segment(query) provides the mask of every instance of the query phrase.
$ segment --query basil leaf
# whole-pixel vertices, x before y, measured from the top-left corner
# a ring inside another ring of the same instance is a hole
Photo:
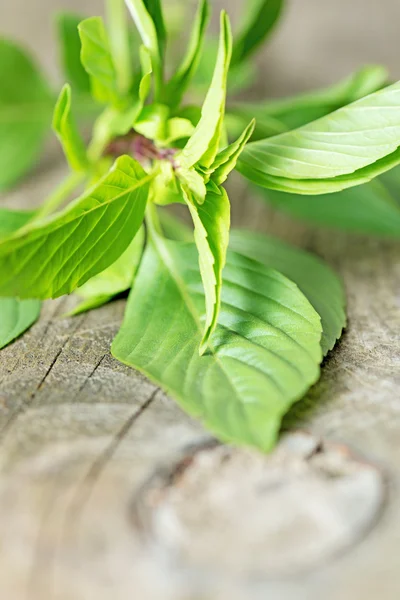
[[[199,163],[205,167],[211,166],[218,151],[222,132],[226,95],[226,85],[231,55],[232,39],[229,20],[224,10],[221,14],[221,29],[218,56],[211,84],[202,108],[201,117],[193,134],[180,154],[178,160],[182,166],[189,168]]]
[[[78,30],[78,26],[83,20],[83,18],[73,14],[64,12],[57,15],[56,25],[57,27],[57,37],[59,41],[61,63],[65,77],[75,91],[81,94],[89,96],[91,90],[90,79],[81,62],[81,42]]]
[[[0,295],[7,296],[15,295],[21,298],[42,298],[56,297],[69,293],[112,264],[126,249],[137,232],[142,222],[148,194],[151,177],[146,174],[138,163],[126,155],[118,159],[109,173],[96,185],[58,214],[43,221],[33,222],[11,236],[0,242]]]
[[[298,248],[291,246],[276,238],[248,231],[232,230],[229,248],[251,259],[256,260],[266,266],[277,270],[294,282],[307,298],[320,316],[323,330],[321,345],[324,355],[335,346],[336,340],[340,338],[343,329],[346,325],[345,300],[345,295],[342,283],[338,277],[328,265],[315,256]]]
[[[221,187],[219,195],[208,191],[203,203],[199,205],[192,198],[191,194],[186,192],[183,187],[183,193],[194,223],[194,238],[199,252],[199,266],[205,293],[206,311],[205,331],[200,346],[201,355],[206,351],[209,340],[217,324],[220,307],[222,282],[222,273],[226,260],[226,255],[229,239],[230,215],[230,204],[226,191]]]
[[[79,25],[78,28],[82,48],[81,53],[81,60],[84,67],[90,77],[92,93],[95,99],[100,103],[118,105],[120,102],[117,74],[111,52],[110,44],[104,23],[101,17],[94,17],[83,20]]]
[[[233,47],[232,60],[232,65],[234,66],[249,58],[252,53],[260,46],[271,33],[281,14],[283,6],[283,0],[247,0],[246,5],[246,11],[244,17],[244,24],[236,39]]]
[[[118,360],[139,370],[173,396],[186,411],[200,418],[221,440],[254,446],[268,452],[275,444],[282,416],[318,378],[321,355],[320,341],[321,329],[319,317],[297,286],[278,273],[239,254],[229,252],[225,268],[220,319],[209,350],[204,356],[199,356],[198,349],[203,334],[204,306],[200,273],[193,268],[197,253],[195,245],[171,242],[157,238],[147,248],[129,300],[123,325],[112,345],[112,353]]]
[[[53,120],[53,128],[59,140],[63,147],[68,162],[73,170],[78,171],[86,171],[89,166],[85,145],[80,135],[71,111],[72,109],[72,96],[70,84],[65,84],[60,94],[54,111]]]
[[[33,325],[39,317],[41,308],[41,302],[37,300],[20,300],[16,298],[0,298],[0,349],[4,347],[13,341]],[[34,213],[26,211],[14,211],[3,208],[0,208],[0,239],[12,233],[24,225],[33,217]]]
[[[291,132],[284,133],[268,139],[250,143],[246,147],[239,160],[238,169],[246,176],[257,184],[282,191],[309,194],[319,194],[337,191],[366,182],[400,163],[400,81],[336,111],[329,115]]]
[[[7,40],[0,39],[0,117],[0,190],[5,190],[11,186],[35,164],[42,149],[46,135],[50,128],[54,99],[53,94],[32,60],[23,50]]]
[[[123,293],[131,287],[142,256],[144,243],[144,230],[142,226],[131,243],[121,256],[110,266],[102,272],[90,279],[81,287],[76,292],[83,300],[69,315],[76,315],[101,306],[107,303],[117,295]]]
[[[229,117],[238,120],[237,127],[243,127],[252,118],[256,118],[256,129],[253,137],[254,141],[300,127],[331,113],[340,108],[380,89],[388,83],[388,71],[382,66],[366,66],[342,81],[330,87],[287,98],[265,102],[260,104],[240,102],[232,104],[229,108]]]
[[[184,94],[192,78],[198,67],[201,57],[203,46],[204,38],[210,15],[210,8],[208,0],[200,0],[199,6],[190,40],[189,46],[186,55],[177,71],[167,85],[165,95],[169,104],[174,108],[180,105]]]
[[[246,128],[239,138],[218,154],[211,168],[212,172],[212,179],[218,186],[225,182],[230,172],[236,167],[237,161],[245,146],[253,133],[255,125],[255,120],[253,120]]]

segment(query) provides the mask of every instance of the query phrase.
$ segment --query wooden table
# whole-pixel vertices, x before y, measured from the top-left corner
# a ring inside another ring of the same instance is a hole
[[[76,303],[72,297],[46,303],[39,323],[30,332],[0,354],[0,599],[10,600],[397,600],[400,596],[400,273],[399,244],[316,230],[288,220],[250,197],[239,181],[231,186],[235,223],[274,233],[323,257],[344,277],[349,303],[349,328],[337,348],[325,361],[322,380],[290,414],[285,424],[288,431],[271,457],[217,445],[198,423],[185,416],[168,397],[143,377],[113,360],[108,349],[123,316],[123,299],[74,319],[62,316]],[[263,64],[275,92],[293,89],[329,81],[357,65],[360,59],[389,59],[398,66],[397,30],[400,16],[399,3],[386,0],[384,16],[379,0],[359,0],[349,9],[345,0],[327,6],[317,0],[293,0],[287,22]],[[1,28],[19,34],[49,60],[49,42],[42,28],[50,1],[34,4],[18,0],[0,7]],[[61,175],[57,157],[52,148],[42,168],[17,191],[4,197],[4,202],[32,206]],[[302,77],[307,60],[313,67]],[[78,9],[82,2],[63,2]],[[321,22],[330,26],[324,33]]]

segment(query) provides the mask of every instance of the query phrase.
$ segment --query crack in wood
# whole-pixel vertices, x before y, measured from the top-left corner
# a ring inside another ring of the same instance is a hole
[[[76,325],[69,334],[65,336],[65,340],[57,351],[45,373],[27,399],[21,403],[6,421],[0,431],[0,441],[4,441],[5,437],[18,417],[22,414],[27,407],[31,405],[37,395],[42,388],[66,346],[71,340],[78,329],[85,319],[87,315],[83,315],[83,318],[79,319]]]

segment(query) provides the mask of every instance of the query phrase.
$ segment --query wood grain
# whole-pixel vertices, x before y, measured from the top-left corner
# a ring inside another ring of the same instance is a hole
[[[0,598],[7,600],[263,600],[397,600],[400,596],[400,397],[400,271],[399,244],[313,229],[291,221],[260,203],[237,179],[230,184],[235,224],[276,234],[325,258],[344,278],[349,304],[349,326],[340,344],[325,362],[322,380],[285,420],[286,434],[271,457],[216,445],[201,425],[184,415],[169,398],[139,374],[111,358],[108,347],[123,317],[124,299],[74,319],[62,316],[76,303],[72,297],[45,303],[40,322],[27,334],[0,353]],[[376,0],[351,3],[340,0],[325,13],[319,0],[294,1],[286,23],[264,65],[276,93],[292,90],[327,81],[327,59],[332,78],[364,57],[367,34],[373,28],[376,53],[370,48],[368,58],[390,57],[397,41],[398,3],[388,1],[385,16]],[[16,31],[50,61],[49,38],[43,37],[41,17],[46,21],[49,2],[41,1],[22,18],[16,16],[20,0],[11,6],[0,5],[0,22],[9,32]],[[52,149],[38,174],[2,201],[19,207],[35,205],[61,175],[57,155]],[[346,46],[332,48],[337,23]],[[316,29],[321,19],[332,27],[325,36]],[[355,28],[362,7],[365,20],[359,30]],[[307,35],[314,35],[315,42],[306,44]],[[348,10],[347,25],[343,17],[344,6]],[[306,63],[313,66],[304,76]]]

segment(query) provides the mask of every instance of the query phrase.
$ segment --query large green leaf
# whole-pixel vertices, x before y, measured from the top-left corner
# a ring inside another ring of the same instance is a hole
[[[241,156],[238,165],[239,170],[250,179],[263,187],[296,193],[313,194],[329,193],[364,183],[400,163],[400,82],[372,94],[296,130],[248,144]]]
[[[151,177],[146,174],[138,163],[128,156],[121,156],[109,173],[96,185],[61,212],[43,221],[34,222],[26,226],[0,243],[0,295],[24,298],[43,298],[56,297],[69,293],[82,285],[93,276],[103,271],[119,258],[128,246],[142,223]]]
[[[210,13],[210,8],[208,0],[200,0],[199,6],[189,44],[187,52],[181,64],[176,72],[168,83],[165,93],[169,104],[173,107],[179,106],[182,100],[184,94],[192,78],[198,67],[201,57],[203,46],[205,33],[209,19]]]
[[[281,14],[283,5],[283,0],[247,0],[245,6],[244,22],[242,27],[235,40],[232,57],[232,65],[234,66],[248,58],[266,39],[271,33]]]
[[[342,284],[338,277],[326,264],[316,257],[300,249],[289,245],[276,238],[248,231],[232,230],[230,238],[230,248],[249,258],[256,260],[268,267],[275,269],[296,283],[321,317],[323,332],[321,340],[322,349],[324,354],[332,349],[346,324],[345,303],[345,296]]]
[[[392,192],[384,175],[366,184],[341,191],[334,194],[309,196],[278,192],[273,190],[257,189],[263,198],[279,209],[298,218],[316,224],[361,233],[400,238],[400,182],[398,182],[397,189],[392,189],[396,196],[391,196]],[[390,175],[393,171],[389,171],[386,175]]]
[[[85,145],[80,135],[76,124],[72,114],[72,94],[70,84],[65,84],[58,98],[54,112],[53,119],[53,128],[63,147],[68,162],[73,170],[78,171],[86,171],[89,166]]]
[[[144,230],[142,226],[131,243],[122,255],[110,266],[105,270],[92,278],[76,291],[77,295],[84,300],[69,314],[79,314],[100,306],[112,300],[115,296],[124,292],[131,287],[142,256],[144,243]]]
[[[203,203],[199,205],[184,189],[184,196],[194,223],[194,237],[199,255],[199,266],[205,293],[206,313],[205,329],[200,348],[200,353],[205,353],[210,338],[216,326],[220,309],[222,282],[222,271],[224,267],[229,240],[230,216],[230,203],[226,192],[222,187],[218,193],[208,192]]]
[[[243,128],[250,119],[256,118],[256,127],[253,138],[254,141],[300,127],[331,113],[340,108],[380,89],[388,84],[388,74],[386,68],[379,66],[366,66],[340,82],[330,87],[320,90],[309,92],[292,97],[258,103],[237,102],[228,107],[228,113],[231,127],[238,127]]]
[[[78,29],[82,46],[81,53],[81,60],[84,67],[90,76],[92,92],[97,101],[101,103],[119,105],[120,99],[117,71],[116,70],[111,52],[110,42],[102,18],[98,17],[92,17],[80,22]]]
[[[16,298],[0,298],[0,348],[2,348],[17,338],[35,323],[40,316],[41,302],[37,300],[20,300]],[[27,223],[33,216],[34,212],[12,211],[4,208],[0,208],[0,239],[12,233]]]
[[[156,237],[148,246],[128,302],[124,323],[112,346],[112,353],[118,360],[140,370],[174,397],[185,410],[201,419],[221,440],[254,446],[266,451],[274,446],[282,417],[292,404],[302,396],[318,377],[321,357],[320,339],[321,327],[318,315],[297,287],[283,276],[240,254],[229,253],[225,269],[220,318],[209,351],[201,357],[198,352],[204,329],[204,295],[199,271],[195,268],[197,251],[195,245],[166,241]]]
[[[229,20],[225,12],[221,12],[221,27],[218,56],[211,84],[203,105],[200,119],[193,134],[178,157],[179,163],[186,168],[194,167],[198,162],[205,167],[210,167],[218,152],[222,131],[226,97],[226,85],[231,55],[232,37]]]
[[[13,184],[37,162],[46,136],[50,128],[54,99],[53,95],[31,58],[21,49],[8,40],[0,39],[0,190],[6,189]]]
[[[82,65],[80,57],[81,53],[81,44],[78,27],[83,18],[73,14],[64,12],[57,15],[56,26],[57,24],[57,36],[60,46],[60,56],[64,74],[67,80],[71,85],[73,90],[84,95],[89,95],[91,90],[90,79],[88,74]]]

